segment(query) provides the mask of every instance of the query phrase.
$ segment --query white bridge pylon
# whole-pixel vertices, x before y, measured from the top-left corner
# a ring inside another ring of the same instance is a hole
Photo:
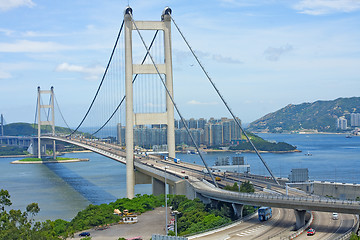
[[[44,125],[50,125],[52,129],[52,135],[55,136],[55,123],[54,102],[54,90],[52,86],[50,90],[40,90],[40,86],[38,86],[38,94],[37,107],[38,133],[38,158],[41,158],[41,126]],[[46,121],[41,121],[41,110],[43,109],[49,109],[51,113],[51,120],[47,119]],[[45,105],[41,103],[41,96],[42,94],[46,94],[50,95],[50,101],[49,105]],[[56,159],[56,147],[55,140],[53,140],[53,158]]]
[[[166,7],[162,14],[161,21],[134,21],[132,18],[132,8],[126,7],[124,14],[125,38],[125,84],[126,106],[126,131],[125,135],[126,149],[127,197],[131,200],[134,196],[135,177],[134,168],[134,138],[133,129],[134,125],[161,124],[167,124],[167,141],[169,156],[175,158],[175,137],[174,114],[174,106],[171,100],[173,97],[173,77],[172,64],[171,41],[171,18],[169,14],[171,14],[171,9]],[[133,109],[133,86],[132,82],[134,74],[160,74],[165,74],[166,86],[172,98],[166,93],[166,111],[162,113],[139,113],[135,114]],[[140,30],[160,30],[164,32],[164,58],[165,60],[163,64],[157,64],[156,67],[152,64],[133,64],[132,53],[132,31],[137,29]]]

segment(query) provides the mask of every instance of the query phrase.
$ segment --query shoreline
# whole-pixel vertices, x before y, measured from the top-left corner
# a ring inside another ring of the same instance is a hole
[[[82,162],[89,161],[89,159],[69,159],[67,160],[60,160],[38,161],[26,161],[16,160],[11,162],[11,164],[35,164],[52,163],[65,163]]]
[[[220,152],[227,153],[225,152],[231,153],[235,153],[233,154],[240,153],[255,153],[255,151],[253,150],[225,150],[211,149],[207,149],[205,150],[203,149],[201,150],[207,153],[213,153]],[[295,149],[296,150],[280,151],[266,151],[258,150],[259,153],[289,153],[302,152],[301,150]],[[187,152],[179,151],[176,152],[180,153],[187,154]]]

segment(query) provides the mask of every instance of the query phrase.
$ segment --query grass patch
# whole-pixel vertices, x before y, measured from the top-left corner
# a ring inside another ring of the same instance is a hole
[[[77,158],[69,158],[61,157],[57,157],[56,160],[55,160],[51,158],[42,158],[44,159],[38,158],[25,158],[21,160],[18,161],[29,162],[44,161],[44,162],[49,161],[63,161],[70,160],[74,160]]]

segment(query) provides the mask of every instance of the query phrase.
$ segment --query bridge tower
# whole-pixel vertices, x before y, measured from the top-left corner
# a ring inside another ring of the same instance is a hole
[[[50,125],[52,128],[52,135],[55,136],[55,123],[54,102],[54,91],[52,86],[50,90],[40,90],[40,88],[38,85],[38,96],[37,105],[38,113],[37,111],[38,125],[38,158],[41,158],[41,126],[44,125]],[[51,120],[47,119],[46,121],[41,121],[41,110],[43,109],[50,109],[51,115]],[[50,94],[50,101],[49,105],[45,105],[41,103],[41,94]],[[53,140],[53,158],[56,159],[56,147],[55,140]]]
[[[126,111],[126,131],[125,135],[126,149],[127,181],[127,197],[131,199],[134,195],[135,176],[134,175],[134,164],[133,160],[134,156],[134,143],[133,126],[136,125],[159,124],[167,124],[167,140],[169,155],[169,157],[175,157],[175,137],[174,114],[174,107],[168,94],[166,94],[166,111],[162,113],[139,113],[135,114],[133,108],[133,87],[132,82],[134,74],[158,74],[158,72],[165,75],[167,89],[173,98],[173,81],[172,64],[171,41],[171,18],[169,14],[171,14],[171,8],[165,8],[160,21],[134,21],[132,18],[132,9],[128,7],[124,11],[125,35],[125,79]],[[132,51],[132,31],[136,30],[136,26],[140,30],[160,30],[164,32],[164,58],[165,60],[163,64],[157,64],[155,69],[154,64],[133,64]]]
[[[3,138],[4,134],[4,121],[3,114],[1,114],[1,121],[0,119],[1,123],[1,135]],[[0,143],[1,145],[3,140],[1,139],[0,139]]]

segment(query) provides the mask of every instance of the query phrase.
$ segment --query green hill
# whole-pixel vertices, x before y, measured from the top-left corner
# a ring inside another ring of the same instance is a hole
[[[4,135],[7,136],[28,136],[37,135],[37,128],[38,130],[37,124],[23,123],[13,123],[5,125],[4,126]],[[59,127],[55,127],[55,131],[58,133],[62,133],[67,134],[72,133],[70,132],[72,131],[67,128]],[[41,128],[42,133],[51,133],[52,131],[50,126],[42,126]]]
[[[340,98],[330,101],[318,101],[311,103],[304,103],[297,105],[290,104],[276,112],[270,113],[259,119],[253,122],[249,126],[249,130],[254,131],[267,131],[271,132],[294,131],[298,131],[312,129],[321,132],[334,132],[338,131],[336,125],[338,117],[344,116],[348,121],[348,125],[350,125],[350,113],[360,113],[360,97],[352,97],[350,98]]]

